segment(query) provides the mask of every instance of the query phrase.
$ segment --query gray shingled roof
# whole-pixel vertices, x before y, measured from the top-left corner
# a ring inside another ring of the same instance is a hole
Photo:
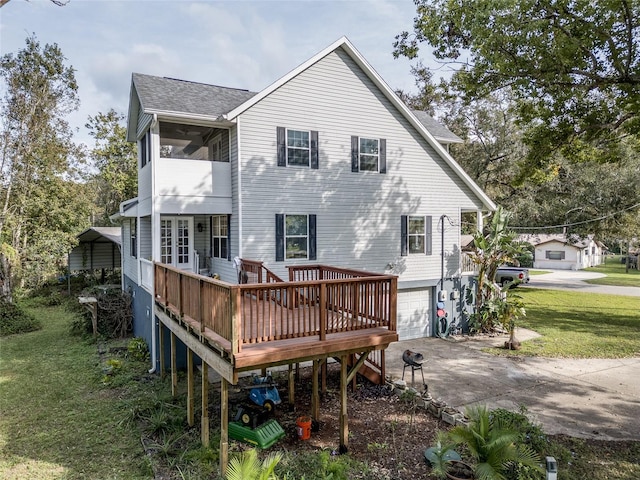
[[[230,111],[255,95],[257,93],[246,90],[223,87],[169,78],[152,76],[133,72],[133,82],[144,110],[150,110],[172,112],[177,112],[217,117]]]
[[[424,111],[412,110],[412,112],[424,127],[440,142],[453,143],[463,143],[462,139],[449,130],[443,125],[438,122]]]

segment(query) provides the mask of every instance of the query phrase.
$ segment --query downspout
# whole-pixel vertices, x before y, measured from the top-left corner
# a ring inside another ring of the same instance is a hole
[[[236,140],[237,146],[236,150],[237,154],[238,188],[238,257],[242,258],[242,221],[242,197],[241,154],[241,143],[240,122],[240,118],[236,117]]]
[[[155,134],[151,135],[157,125],[158,121],[156,112],[154,114],[149,130],[152,140],[149,144],[149,154],[152,160],[151,165],[152,170],[151,175],[151,215],[152,261],[155,256],[155,247],[157,240],[155,233],[156,228],[155,221],[155,175],[157,159],[154,155],[155,151]],[[155,282],[153,280],[151,312],[151,367],[147,372],[151,374],[155,373],[157,369],[157,363],[156,359],[157,351],[156,342],[157,344],[156,329],[155,300]],[[141,241],[139,215],[138,210],[137,219],[137,230],[138,255],[140,255],[140,245]]]

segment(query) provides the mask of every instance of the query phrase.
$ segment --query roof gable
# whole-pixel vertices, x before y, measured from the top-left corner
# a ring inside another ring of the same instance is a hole
[[[356,49],[346,37],[342,37],[332,44],[276,81],[248,100],[223,116],[226,120],[233,120],[286,83],[331,53],[340,48],[355,62],[383,94],[405,117],[411,124],[446,162],[460,179],[468,186],[488,210],[495,210],[496,206],[493,202],[449,154],[446,149],[396,94]]]

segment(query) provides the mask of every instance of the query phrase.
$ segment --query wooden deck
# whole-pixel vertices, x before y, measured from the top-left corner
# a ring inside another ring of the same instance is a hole
[[[284,364],[289,364],[288,392],[290,405],[294,403],[295,390],[292,364],[312,360],[312,384],[311,417],[317,421],[320,417],[319,372],[330,356],[340,361],[340,451],[347,451],[348,442],[347,387],[359,373],[380,384],[385,380],[384,351],[391,342],[397,341],[396,322],[397,277],[317,265],[289,268],[289,281],[283,281],[258,262],[243,260],[238,285],[230,284],[156,263],[154,267],[154,314],[171,332],[171,359],[172,393],[177,395],[176,337],[187,346],[187,419],[190,426],[194,425],[194,396],[193,353],[202,359],[202,381],[201,433],[203,445],[209,446],[208,387],[208,367],[212,368],[221,375],[220,388],[220,463],[223,476],[228,462],[229,383],[237,385],[239,372]],[[164,369],[163,329],[160,329],[160,366]]]
[[[384,369],[383,354],[379,352],[398,339],[396,331],[396,299],[397,277],[316,265],[290,268],[290,281],[284,282],[262,267],[260,263],[243,261],[244,281],[264,281],[268,283],[250,283],[235,285],[183,271],[161,264],[155,264],[155,281],[156,303],[161,321],[166,324],[172,322],[185,329],[178,337],[197,353],[202,348],[192,348],[195,341],[208,348],[216,358],[213,368],[235,385],[239,372],[272,366],[353,354],[368,355],[367,368],[377,370],[383,380]],[[174,324],[171,332],[178,333]]]

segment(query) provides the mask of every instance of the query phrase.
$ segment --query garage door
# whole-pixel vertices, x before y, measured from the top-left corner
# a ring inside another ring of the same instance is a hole
[[[405,340],[430,336],[429,322],[432,317],[432,286],[423,288],[400,290],[398,292],[398,304],[397,327],[400,340]]]

